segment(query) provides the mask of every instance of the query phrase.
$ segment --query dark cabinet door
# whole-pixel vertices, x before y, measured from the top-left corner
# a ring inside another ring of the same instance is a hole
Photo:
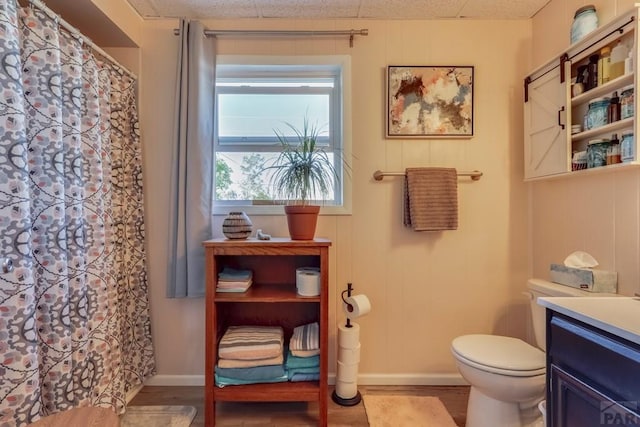
[[[640,401],[628,402],[617,402],[597,391],[582,381],[563,370],[557,366],[552,364],[550,374],[552,402],[548,402],[547,410],[550,415],[549,427],[591,427],[614,426],[640,426],[640,415],[638,411]]]

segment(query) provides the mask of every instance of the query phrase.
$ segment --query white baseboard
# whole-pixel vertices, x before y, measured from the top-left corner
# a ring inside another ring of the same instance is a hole
[[[358,376],[358,384],[363,385],[431,385],[436,386],[469,385],[459,374],[362,374]],[[145,385],[150,386],[204,386],[204,375],[156,375],[146,380]],[[335,373],[330,373],[328,379],[329,384],[335,384]]]
[[[147,380],[145,383],[146,386],[204,386],[205,380],[203,375],[155,375]]]
[[[440,386],[448,386],[469,385],[458,373],[454,374],[362,374],[358,376],[358,384],[363,385],[417,385]]]

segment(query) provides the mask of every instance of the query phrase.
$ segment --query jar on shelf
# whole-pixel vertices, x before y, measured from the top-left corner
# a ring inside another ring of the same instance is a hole
[[[622,88],[620,98],[620,118],[625,119],[634,116],[634,85],[632,84]]]
[[[576,10],[571,28],[571,33],[570,37],[572,45],[584,37],[589,33],[598,28],[598,19],[594,5],[587,5]]]
[[[229,239],[244,239],[248,238],[252,231],[252,222],[246,214],[245,212],[230,212],[227,217],[223,220],[222,227],[223,234]]]
[[[608,110],[610,99],[606,97],[602,98],[594,98],[589,104],[587,114],[587,130],[593,129],[608,124]]]
[[[634,152],[635,147],[634,136],[633,131],[627,131],[622,134],[620,145],[621,161],[624,163],[630,162],[634,160],[635,153]]]
[[[610,144],[610,140],[603,138],[589,141],[587,148],[587,168],[591,168],[603,166],[607,165],[607,150]]]

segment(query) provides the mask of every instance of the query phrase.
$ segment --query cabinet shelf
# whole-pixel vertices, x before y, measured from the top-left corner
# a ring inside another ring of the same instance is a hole
[[[609,135],[625,128],[629,128],[633,127],[634,123],[634,117],[624,119],[615,122],[582,132],[577,133],[572,135],[571,138],[572,141],[578,141],[600,135],[607,134],[607,136],[611,136]],[[622,136],[618,134],[619,138]]]
[[[316,303],[320,301],[320,296],[308,297],[297,295],[295,284],[282,284],[274,285],[256,284],[254,283],[246,292],[216,292],[215,298],[217,303],[228,302],[281,302],[304,303]]]
[[[299,401],[318,401],[320,392],[320,386],[318,381],[310,381],[306,382],[291,382],[269,383],[250,385],[238,385],[226,386],[222,388],[215,387],[215,399],[218,401],[235,401],[240,402],[263,401],[276,402]]]
[[[574,97],[571,100],[571,106],[574,107],[588,102],[595,98],[608,95],[615,91],[619,91],[621,88],[633,83],[634,74],[630,73],[617,78]]]
[[[640,168],[640,163],[633,161],[635,162],[621,163],[605,166],[566,172],[550,175],[540,177],[532,178],[525,180],[528,182],[559,179],[565,179],[571,177],[581,177],[602,174],[617,172]]]

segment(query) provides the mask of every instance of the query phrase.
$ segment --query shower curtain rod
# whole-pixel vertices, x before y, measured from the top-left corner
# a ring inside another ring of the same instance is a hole
[[[368,36],[368,29],[362,29],[356,30],[352,29],[350,30],[321,30],[317,31],[311,30],[203,30],[206,37],[223,36],[265,36],[263,35],[276,36],[310,37],[317,36],[349,36],[350,47],[353,47],[353,41],[355,36]],[[174,35],[180,35],[180,29],[174,29]]]
[[[92,49],[101,56],[108,60],[124,72],[137,81],[137,75],[125,67],[98,46],[89,38],[83,34],[76,28],[63,19],[60,15],[51,10],[46,4],[39,0],[29,0],[29,4],[36,7],[46,13],[50,18],[55,19],[58,23],[60,25],[73,35],[81,38],[84,44],[88,45]]]

